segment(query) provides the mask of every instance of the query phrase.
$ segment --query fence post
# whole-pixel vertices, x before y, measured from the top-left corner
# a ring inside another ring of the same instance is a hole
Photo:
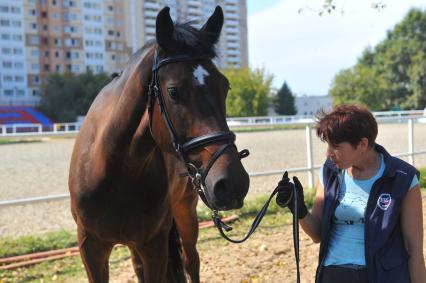
[[[312,188],[313,186],[313,178],[314,174],[313,157],[312,143],[311,130],[310,124],[307,124],[306,127],[306,134],[307,154],[307,166],[309,170],[308,173],[308,184],[309,188]]]
[[[38,130],[38,133],[42,133],[42,124],[38,124],[37,126]]]
[[[413,155],[414,149],[414,126],[413,119],[411,118],[409,119],[408,120],[408,154],[409,152],[408,162],[412,165],[414,165],[414,153]]]

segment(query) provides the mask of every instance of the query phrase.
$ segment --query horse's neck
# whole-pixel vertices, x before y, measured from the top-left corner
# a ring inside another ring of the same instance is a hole
[[[141,56],[138,62],[128,67],[128,68],[118,80],[116,89],[118,97],[116,102],[109,116],[106,128],[104,132],[104,138],[108,141],[107,148],[107,152],[120,152],[126,149],[130,145],[135,134],[141,124],[143,116],[147,108],[147,94],[151,70],[152,58],[146,54],[151,50],[147,49]]]

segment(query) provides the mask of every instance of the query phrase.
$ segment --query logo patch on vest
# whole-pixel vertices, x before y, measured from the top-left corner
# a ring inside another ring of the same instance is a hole
[[[377,202],[377,206],[381,209],[385,211],[386,210],[387,210],[391,203],[392,199],[391,200],[391,195],[388,193],[384,193],[380,195]]]

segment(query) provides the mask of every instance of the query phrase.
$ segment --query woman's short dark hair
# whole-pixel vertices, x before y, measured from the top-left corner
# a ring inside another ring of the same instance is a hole
[[[374,146],[378,131],[377,123],[371,112],[365,107],[358,105],[347,105],[343,104],[335,107],[332,111],[327,113],[323,110],[320,110],[316,117],[318,121],[315,126],[317,135],[320,139],[333,145],[336,145],[343,142],[348,142],[354,147],[356,147],[362,138],[367,138],[370,148]]]

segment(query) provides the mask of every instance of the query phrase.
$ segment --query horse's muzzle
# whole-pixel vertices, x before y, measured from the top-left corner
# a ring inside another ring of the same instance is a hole
[[[212,185],[212,203],[215,208],[219,210],[225,210],[238,209],[242,207],[244,199],[248,192],[249,184],[249,178],[247,173],[244,169],[240,174],[232,174],[232,176],[223,176],[215,180]]]

